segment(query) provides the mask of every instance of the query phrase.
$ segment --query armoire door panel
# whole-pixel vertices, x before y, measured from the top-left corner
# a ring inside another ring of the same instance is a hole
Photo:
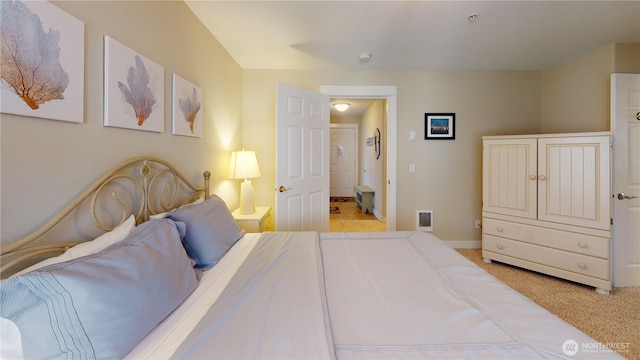
[[[487,211],[504,214],[536,219],[536,139],[510,139],[508,140],[489,140],[484,143],[485,161],[483,165],[483,182],[485,189],[483,197],[483,211]]]
[[[538,219],[543,220],[607,230],[610,228],[610,208],[608,196],[610,186],[608,172],[603,169],[609,169],[609,136],[600,137],[556,138],[542,138],[538,140]]]

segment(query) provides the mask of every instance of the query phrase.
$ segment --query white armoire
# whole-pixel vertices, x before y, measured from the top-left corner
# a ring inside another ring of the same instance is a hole
[[[607,295],[611,289],[611,242],[610,179],[611,173],[610,148],[611,134],[607,132],[589,133],[501,136],[483,136],[483,190],[482,253],[486,263],[494,260],[596,287],[596,291]]]

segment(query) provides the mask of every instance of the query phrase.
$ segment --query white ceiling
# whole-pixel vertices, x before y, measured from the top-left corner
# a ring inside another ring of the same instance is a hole
[[[185,0],[186,3],[243,69],[313,69],[340,68],[352,71],[371,70],[455,70],[459,71],[542,70],[612,43],[640,43],[640,1],[364,1],[301,1]],[[360,115],[372,101],[349,99],[353,106],[347,113],[337,113],[332,107],[332,115]],[[363,63],[358,59],[363,52],[371,55],[370,61]],[[478,15],[471,23],[468,16]]]
[[[640,1],[384,1],[223,1],[185,0],[186,3],[243,69],[308,69],[339,68],[353,70],[542,70],[612,43],[640,43]],[[361,53],[371,53],[371,60],[365,64],[358,61]],[[474,22],[469,22],[467,18],[472,14],[478,15]]]

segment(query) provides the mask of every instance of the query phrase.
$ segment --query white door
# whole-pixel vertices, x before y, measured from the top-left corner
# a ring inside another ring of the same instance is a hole
[[[276,231],[300,231],[304,230],[329,231],[329,141],[330,137],[329,96],[277,82],[276,121],[276,225]]]
[[[632,286],[640,286],[640,74],[611,74],[611,130],[614,134],[613,183],[613,259],[614,263],[613,274],[613,286],[617,287]]]
[[[331,124],[330,165],[331,178],[330,179],[330,197],[353,197],[356,181],[357,137],[357,124]]]

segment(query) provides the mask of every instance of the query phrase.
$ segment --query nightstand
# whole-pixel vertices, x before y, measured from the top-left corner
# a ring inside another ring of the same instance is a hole
[[[269,230],[270,222],[270,206],[256,206],[253,214],[244,215],[240,213],[238,208],[231,213],[239,227],[249,233],[257,233]]]

